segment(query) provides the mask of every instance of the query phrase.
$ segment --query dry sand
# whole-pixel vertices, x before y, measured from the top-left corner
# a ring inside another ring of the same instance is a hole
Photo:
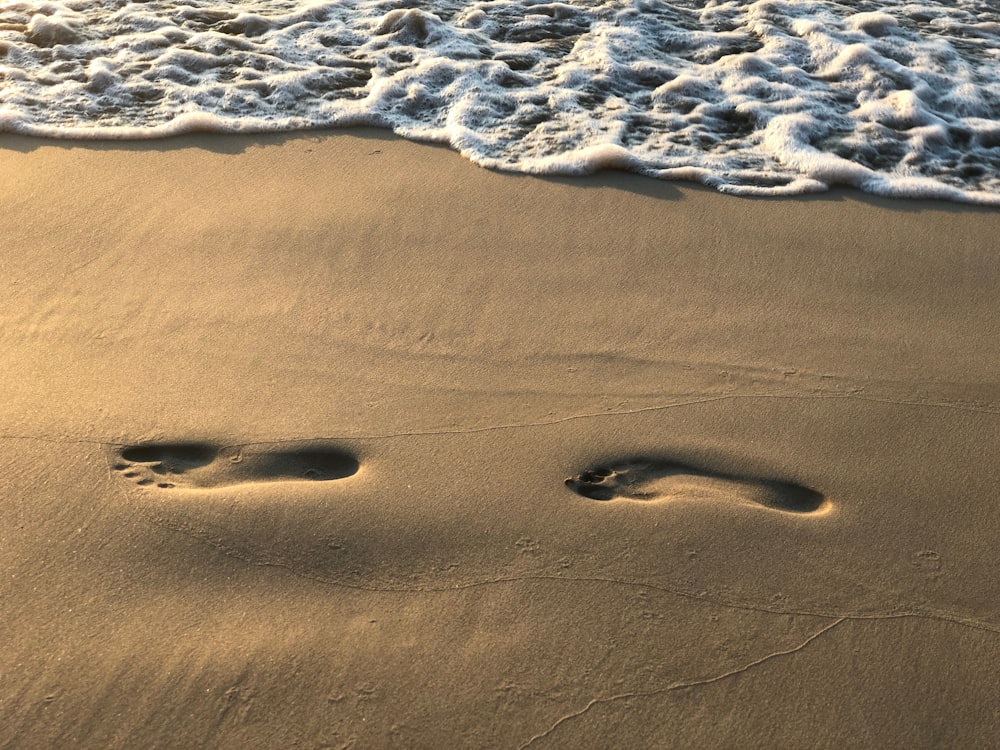
[[[85,145],[3,137],[0,151],[2,388],[0,403],[0,748],[602,748],[991,747],[1000,735],[1000,488],[999,213],[934,203],[888,202],[845,192],[793,200],[746,200],[614,173],[566,181],[487,173],[450,152],[364,130],[279,137],[195,137],[156,143]]]

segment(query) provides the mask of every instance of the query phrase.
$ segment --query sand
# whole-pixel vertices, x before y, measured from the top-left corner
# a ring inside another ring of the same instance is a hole
[[[0,199],[3,221],[0,400],[0,748],[457,748],[990,747],[1000,735],[1000,581],[996,538],[1000,532],[999,213],[942,203],[885,201],[847,191],[796,199],[750,200],[614,173],[568,181],[481,171],[450,151],[359,130],[269,137],[192,137],[152,143],[85,144],[2,137]]]

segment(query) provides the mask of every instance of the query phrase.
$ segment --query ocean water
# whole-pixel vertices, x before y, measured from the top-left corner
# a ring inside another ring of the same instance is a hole
[[[0,0],[0,131],[64,138],[158,138],[190,131],[258,132],[356,125],[384,126],[407,138],[447,143],[481,166],[531,173],[582,174],[602,168],[621,168],[665,179],[693,180],[735,194],[798,194],[844,184],[882,195],[939,198],[1000,206],[1000,0],[905,1],[765,0],[750,2],[703,0],[571,0],[567,2],[417,0],[178,0]]]

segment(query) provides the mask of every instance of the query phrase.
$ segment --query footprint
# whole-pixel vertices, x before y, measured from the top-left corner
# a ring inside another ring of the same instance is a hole
[[[565,481],[566,485],[581,496],[595,500],[606,501],[619,499],[645,501],[698,498],[748,502],[785,512],[800,513],[817,512],[829,502],[823,495],[811,489],[794,484],[768,480],[747,479],[700,471],[668,460],[652,459],[633,459],[595,467]]]
[[[166,443],[129,446],[116,451],[113,468],[119,475],[142,487],[154,487],[162,489],[183,488],[215,488],[233,485],[280,481],[328,481],[351,476],[359,470],[359,463],[353,455],[341,449],[330,447],[312,447],[295,450],[268,451],[239,446],[222,448],[205,443]]]

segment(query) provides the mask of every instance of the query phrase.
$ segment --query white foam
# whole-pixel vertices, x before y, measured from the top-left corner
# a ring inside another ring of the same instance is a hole
[[[40,13],[32,16],[26,27],[25,37],[31,43],[43,47],[72,44],[82,39],[79,29],[82,19],[76,14],[62,12],[47,16]]]
[[[609,168],[699,182],[729,193],[773,195],[810,192],[844,184],[883,195],[931,197],[1000,206],[1000,8],[989,0],[917,0],[910,3],[820,0],[697,1],[574,0],[570,2],[430,0],[415,8],[406,0],[199,0],[96,3],[85,0],[0,0],[0,130],[64,138],[158,138],[191,131],[254,132],[366,124],[391,128],[402,136],[448,143],[483,166],[533,173],[579,174]]]
[[[899,25],[897,19],[885,12],[862,12],[847,18],[846,23],[847,28],[861,31],[870,36],[881,37],[896,31]]]

